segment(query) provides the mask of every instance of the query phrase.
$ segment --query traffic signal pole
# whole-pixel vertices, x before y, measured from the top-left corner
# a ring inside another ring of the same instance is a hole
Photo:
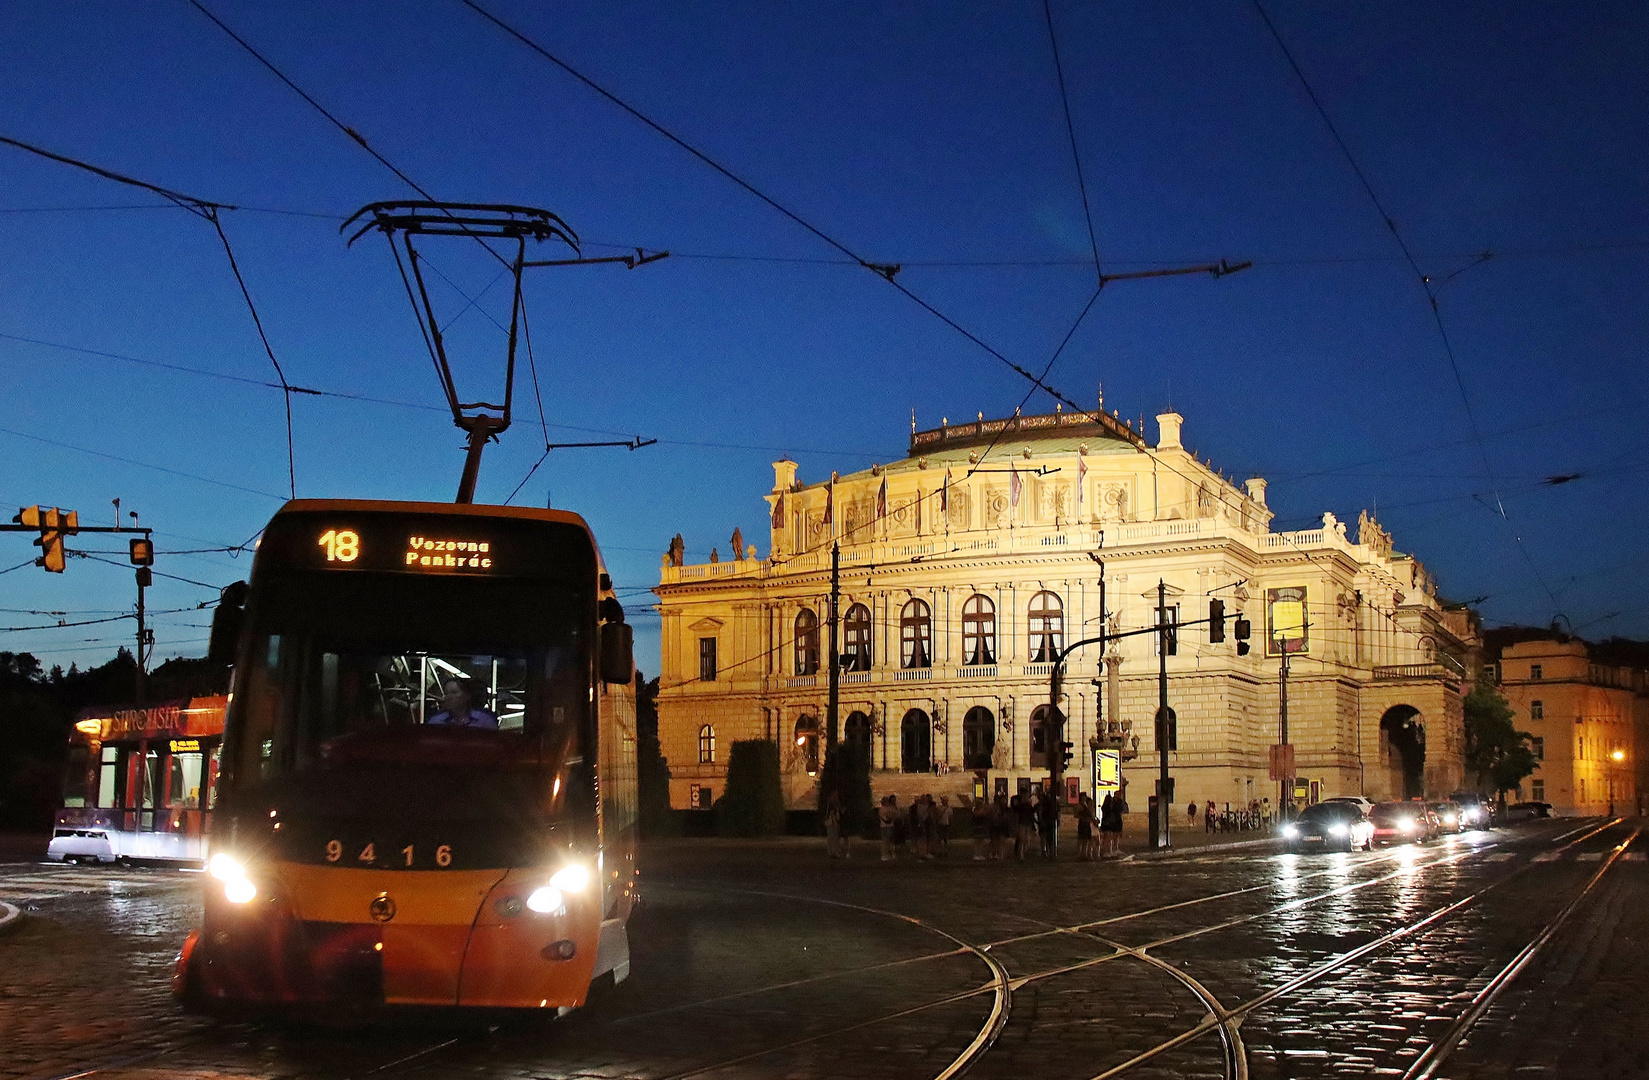
[[[1165,583],[1159,578],[1159,601],[1157,608],[1159,643],[1159,707],[1157,713],[1156,735],[1159,752],[1159,776],[1157,786],[1158,847],[1166,850],[1171,846],[1169,836],[1170,804],[1172,800],[1172,783],[1169,773],[1169,742],[1170,726],[1168,702],[1166,661],[1169,645],[1170,624],[1167,617]]]

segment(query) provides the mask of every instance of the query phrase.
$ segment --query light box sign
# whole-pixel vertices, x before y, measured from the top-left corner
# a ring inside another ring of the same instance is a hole
[[[1308,650],[1307,591],[1305,586],[1271,589],[1267,591],[1267,607],[1269,626],[1267,637],[1267,656],[1278,656],[1288,653],[1302,653]]]

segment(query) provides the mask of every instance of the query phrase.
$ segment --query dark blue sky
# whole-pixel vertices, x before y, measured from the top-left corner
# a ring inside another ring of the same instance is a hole
[[[1186,442],[1232,475],[1266,474],[1281,528],[1370,507],[1456,598],[1478,598],[1490,624],[1567,618],[1586,635],[1649,635],[1645,436],[1649,171],[1649,10],[1639,5],[1271,5],[1269,11],[1406,241],[1435,281],[1496,253],[1437,287],[1481,449],[1421,287],[1250,3],[1073,5],[1053,7],[1102,260],[1113,271],[1225,257],[1257,264],[1238,276],[1117,283],[1107,288],[1047,380],[1071,397],[1150,417],[1169,402],[1186,417]],[[911,421],[1011,412],[1027,388],[1021,378],[890,288],[454,2],[270,6],[213,0],[213,10],[404,171],[440,198],[537,204],[559,212],[598,255],[636,244],[677,254],[647,268],[542,271],[527,284],[551,438],[566,442],[594,429],[661,438],[649,449],[556,452],[517,498],[581,511],[594,525],[622,587],[645,589],[673,532],[699,560],[738,526],[759,539],[772,458],[788,451],[805,480],[902,456]],[[1041,4],[794,5],[538,4],[488,0],[500,15],[871,260],[905,265],[898,279],[1022,365],[1040,370],[1092,292],[1093,268]],[[425,406],[421,408],[301,397],[294,402],[299,495],[450,499],[462,456],[387,250],[378,239],[345,250],[338,221],[364,203],[413,193],[182,0],[140,4],[11,5],[0,25],[0,133],[243,209],[223,220],[291,382]],[[273,378],[210,225],[144,194],[0,146],[1,505],[56,504],[107,519],[115,496],[157,529],[161,551],[238,544],[263,525],[286,489],[285,430],[278,391],[57,348],[66,345],[262,381]],[[4,625],[33,625],[29,610],[117,613],[132,602],[131,571],[77,559],[62,577],[27,567],[0,577]],[[504,498],[543,451],[529,384],[515,426],[487,456],[478,498]],[[3,636],[51,662],[97,662],[129,637],[127,622]],[[472,310],[453,329],[471,387],[497,369],[502,336]],[[247,556],[164,554],[156,569],[214,585],[245,575]],[[202,651],[204,615],[162,615],[157,658]],[[431,260],[472,294],[494,277],[482,255],[452,247]],[[215,593],[162,578],[150,605],[185,609]],[[656,630],[643,632],[641,666],[656,672]],[[482,304],[503,318],[508,292],[495,288]],[[15,535],[0,570],[33,551]]]

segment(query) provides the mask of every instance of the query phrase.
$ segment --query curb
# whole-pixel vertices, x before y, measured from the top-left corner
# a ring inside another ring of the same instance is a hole
[[[0,902],[0,932],[10,929],[19,921],[21,914],[20,909],[14,905],[4,902]]]
[[[1167,851],[1149,851],[1134,853],[1125,857],[1134,860],[1157,860],[1200,855],[1211,855],[1238,850],[1249,850],[1257,848],[1281,845],[1286,842],[1280,836],[1258,839],[1215,844],[1208,844],[1179,848],[1172,848]]]

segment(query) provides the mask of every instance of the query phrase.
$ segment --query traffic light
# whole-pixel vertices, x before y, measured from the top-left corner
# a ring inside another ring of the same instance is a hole
[[[1061,742],[1062,752],[1062,770],[1068,770],[1073,760],[1074,744],[1069,741]]]
[[[152,566],[154,561],[154,548],[152,539],[145,537],[129,540],[129,546],[130,562],[136,566]]]
[[[14,523],[39,529],[41,536],[33,543],[42,549],[42,554],[35,563],[50,572],[59,573],[64,572],[66,560],[63,537],[78,533],[78,515],[76,511],[64,511],[54,507],[33,506],[22,508],[14,518]]]
[[[1251,635],[1251,623],[1245,616],[1239,613],[1233,623],[1233,635],[1237,643],[1236,651],[1239,656],[1247,655],[1250,650],[1249,639]]]
[[[1222,643],[1225,639],[1225,616],[1223,600],[1218,599],[1211,599],[1209,606],[1209,642],[1214,643]]]

